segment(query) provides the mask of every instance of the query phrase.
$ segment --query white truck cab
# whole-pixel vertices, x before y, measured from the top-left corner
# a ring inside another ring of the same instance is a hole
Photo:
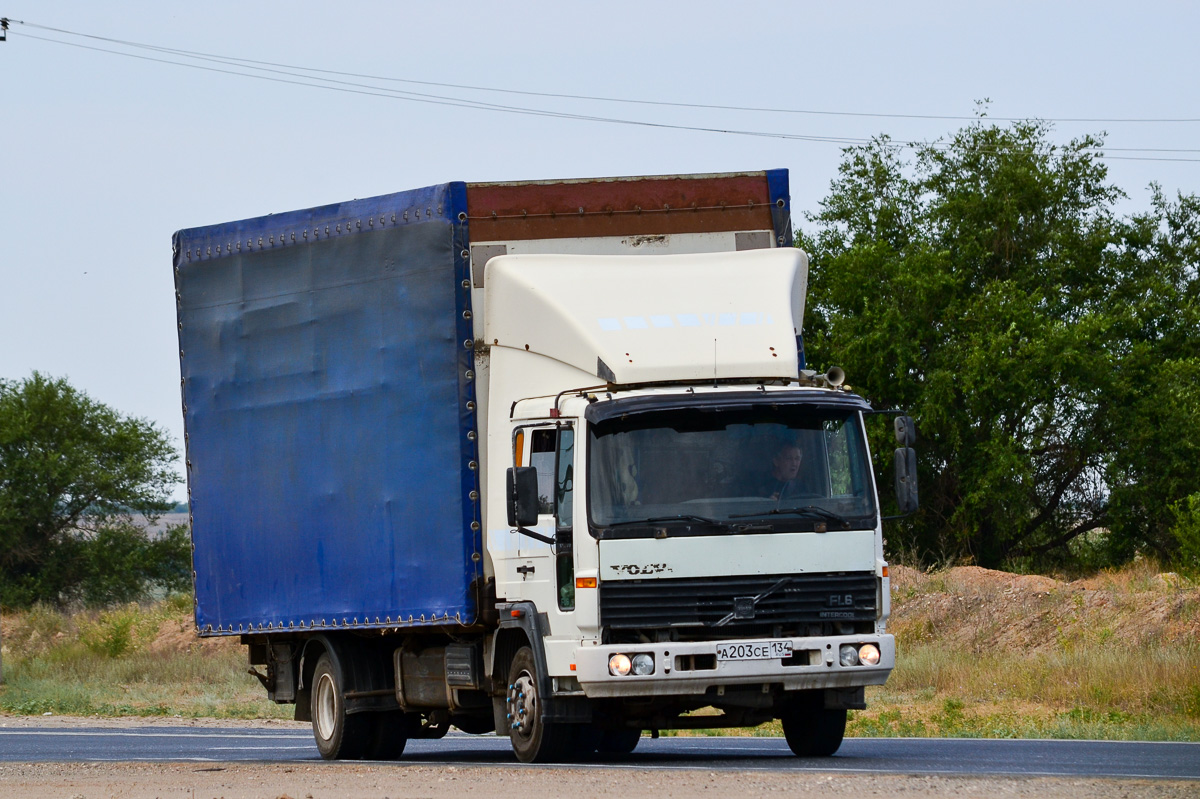
[[[745,725],[781,716],[802,750],[818,753],[839,745],[847,707],[862,707],[864,685],[884,683],[894,664],[894,640],[886,631],[889,595],[878,504],[862,416],[871,406],[822,375],[802,372],[798,347],[808,262],[801,250],[779,248],[747,252],[653,256],[504,255],[487,263],[480,361],[486,356],[488,373],[487,550],[503,612],[537,620],[551,702],[604,708],[616,728],[654,729],[695,723]],[[701,722],[687,713],[711,704],[724,712]],[[804,722],[788,720],[791,705],[804,708]],[[834,720],[812,724],[812,714]]]

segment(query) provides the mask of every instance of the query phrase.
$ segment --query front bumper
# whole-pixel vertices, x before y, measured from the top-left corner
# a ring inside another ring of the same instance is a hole
[[[862,635],[792,638],[793,654],[791,659],[751,660],[716,660],[717,642],[670,643],[581,647],[575,653],[577,678],[587,698],[615,698],[645,696],[703,695],[714,689],[719,694],[725,686],[768,685],[780,686],[785,690],[844,688],[883,684],[894,667],[895,647],[893,635]],[[647,652],[654,656],[655,668],[653,674],[616,676],[609,673],[608,659],[618,652],[630,656]],[[841,666],[838,657],[839,647],[847,643],[858,645],[872,642],[879,648],[881,657],[877,665]]]

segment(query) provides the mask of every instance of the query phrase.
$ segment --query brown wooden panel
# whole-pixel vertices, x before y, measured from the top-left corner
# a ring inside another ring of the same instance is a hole
[[[603,236],[648,235],[678,233],[773,229],[768,184],[765,173],[687,177],[675,176],[511,183],[467,184],[467,199],[472,241],[484,241]]]

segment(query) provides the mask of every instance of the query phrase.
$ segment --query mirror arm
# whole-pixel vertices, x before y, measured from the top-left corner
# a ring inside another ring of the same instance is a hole
[[[516,532],[552,546],[556,544],[555,539],[541,534],[527,528],[519,526],[515,528],[515,532]]]

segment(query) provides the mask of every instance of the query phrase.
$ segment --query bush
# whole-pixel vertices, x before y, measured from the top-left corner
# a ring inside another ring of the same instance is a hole
[[[119,657],[136,649],[138,643],[135,639],[136,628],[141,617],[135,605],[102,613],[95,622],[80,623],[80,639],[88,651],[96,655],[113,658]]]

